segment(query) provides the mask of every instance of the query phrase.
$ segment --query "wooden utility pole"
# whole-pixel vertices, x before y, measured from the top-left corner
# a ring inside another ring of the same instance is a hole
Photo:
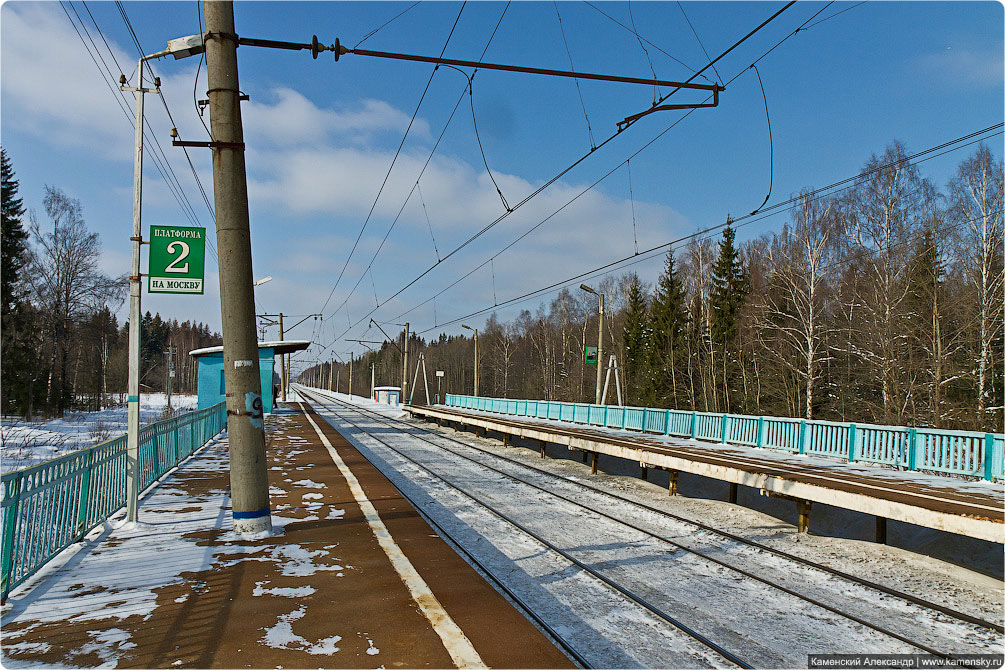
[[[229,443],[231,496],[235,531],[243,535],[272,531],[265,452],[264,417],[256,327],[246,172],[236,51],[238,45],[232,1],[216,0],[204,3],[205,25],[205,45],[211,125],[213,173],[223,337],[223,349]]]

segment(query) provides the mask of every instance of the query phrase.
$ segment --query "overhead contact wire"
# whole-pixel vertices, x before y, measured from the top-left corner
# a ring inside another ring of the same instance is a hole
[[[356,239],[333,287],[320,312],[323,313],[335,292],[356,249],[389,178],[391,172],[401,151],[420,108],[437,70],[439,66],[435,66],[429,77],[404,134],[371,207]],[[443,56],[466,5],[466,0],[462,5],[447,37],[439,57]]]

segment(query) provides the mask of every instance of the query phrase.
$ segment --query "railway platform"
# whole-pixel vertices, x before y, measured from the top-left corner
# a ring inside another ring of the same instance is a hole
[[[231,533],[227,441],[213,441],[152,489],[141,500],[139,524],[113,520],[95,530],[79,548],[12,593],[2,611],[4,667],[295,667],[357,668],[488,667],[553,668],[576,666],[450,547],[374,466],[307,406],[292,402],[267,419],[270,494],[275,533],[257,540],[245,540]]]
[[[729,482],[731,503],[736,501],[736,487],[740,485],[758,489],[762,495],[791,499],[797,504],[799,531],[807,531],[813,502],[874,515],[877,521],[877,541],[884,541],[886,519],[890,519],[997,543],[1005,543],[1005,485],[938,475],[853,464],[822,458],[730,444],[717,444],[667,436],[639,433],[438,405],[430,406],[409,405],[402,408],[413,415],[462,428],[493,432],[506,442],[513,438],[536,440],[542,445],[556,443],[592,456],[594,471],[600,454],[638,462],[642,467],[669,470],[670,494],[675,493],[677,473],[684,472]]]

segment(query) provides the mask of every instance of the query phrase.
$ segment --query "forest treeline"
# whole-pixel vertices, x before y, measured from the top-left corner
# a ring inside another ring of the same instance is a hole
[[[667,254],[662,272],[650,280],[631,273],[602,279],[591,286],[606,296],[604,358],[616,355],[628,405],[977,430],[1002,430],[1005,387],[1005,281],[1002,165],[983,144],[957,166],[954,177],[941,189],[923,176],[897,141],[882,154],[870,157],[852,186],[839,195],[819,196],[809,189],[798,195],[785,227],[737,245],[734,226],[726,225],[718,242],[702,236]],[[551,302],[503,323],[493,313],[479,332],[479,394],[486,396],[593,402],[597,367],[584,364],[584,348],[597,345],[598,297],[581,290],[563,289]],[[474,354],[472,337],[442,335],[430,341],[411,336],[409,386],[418,352],[425,354],[432,393],[436,393],[435,369],[444,370],[441,393],[473,393]],[[401,354],[388,343],[355,362],[352,392],[367,395],[373,363],[378,386],[401,384]],[[346,363],[334,364],[342,391],[348,390]],[[420,376],[417,399],[424,395]]]
[[[25,210],[12,164],[4,151],[2,155],[2,274],[0,397],[3,414],[61,416],[66,409],[101,409],[126,392],[128,369],[128,323],[119,324],[115,315],[128,291],[128,276],[110,277],[101,272],[98,264],[101,248],[99,236],[87,228],[80,202],[54,187],[45,186],[42,214]],[[164,351],[175,348],[173,391],[194,394],[197,386],[196,363],[187,353],[193,349],[221,344],[222,338],[205,324],[163,319],[147,312],[141,320],[141,392],[160,391],[165,387],[167,362]]]

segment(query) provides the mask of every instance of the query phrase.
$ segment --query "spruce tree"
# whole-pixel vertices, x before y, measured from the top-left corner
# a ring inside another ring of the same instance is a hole
[[[653,337],[652,355],[655,399],[668,407],[680,408],[679,391],[684,379],[683,363],[686,353],[687,313],[685,303],[685,291],[674,264],[674,256],[672,250],[667,255],[664,271],[657,280],[651,307]]]
[[[651,347],[652,329],[646,303],[646,296],[637,275],[633,274],[630,279],[626,308],[625,322],[623,327],[624,365],[626,380],[626,394],[630,404],[647,404],[651,399],[652,384],[651,363]]]
[[[714,266],[708,307],[711,311],[711,337],[718,361],[713,361],[713,367],[717,366],[714,377],[722,382],[722,390],[726,411],[730,411],[730,396],[729,392],[733,379],[731,372],[731,365],[737,356],[736,348],[739,312],[750,290],[749,279],[739,260],[739,253],[734,244],[735,232],[731,225],[731,220],[727,218],[727,225],[723,232],[723,240],[719,243],[720,254]]]
[[[35,350],[32,344],[35,338],[30,337],[31,306],[26,304],[23,271],[28,262],[28,235],[23,226],[22,217],[25,212],[22,199],[18,196],[19,184],[5,150],[0,149],[0,175],[2,198],[0,209],[2,216],[2,231],[0,238],[0,281],[2,288],[0,303],[0,345],[3,353],[2,375],[0,379],[0,391],[3,412],[27,412],[30,405],[28,395],[34,389],[30,378],[35,368]]]
[[[28,248],[27,244],[28,234],[24,229],[21,218],[25,212],[22,198],[18,197],[19,183],[15,178],[15,174],[5,150],[0,149],[0,174],[2,178],[2,201],[0,205],[2,216],[2,242],[0,246],[0,273],[2,273],[2,317],[5,321],[21,298],[21,271],[27,263]]]
[[[723,233],[723,240],[719,243],[720,254],[713,271],[712,284],[709,299],[711,313],[711,335],[713,342],[721,347],[732,344],[736,340],[738,314],[750,290],[749,279],[739,260],[739,253],[734,244],[735,231],[728,221]]]

